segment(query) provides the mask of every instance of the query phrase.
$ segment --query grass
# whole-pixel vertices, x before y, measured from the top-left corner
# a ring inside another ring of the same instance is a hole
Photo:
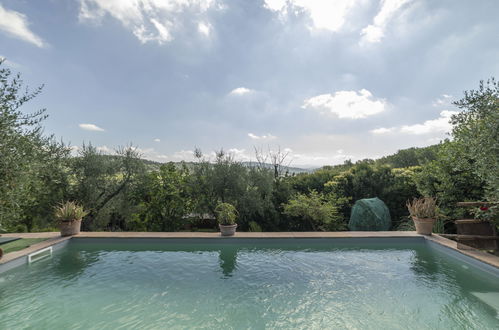
[[[21,250],[30,246],[37,243],[47,240],[47,238],[24,238],[26,239],[21,239],[4,244],[0,245],[0,248],[2,248],[5,254]]]

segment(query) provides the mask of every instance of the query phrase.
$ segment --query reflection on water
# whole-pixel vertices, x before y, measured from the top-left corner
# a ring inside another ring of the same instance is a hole
[[[237,262],[238,248],[233,246],[228,246],[223,249],[219,251],[219,261],[222,272],[225,277],[230,277],[234,271],[237,267]]]

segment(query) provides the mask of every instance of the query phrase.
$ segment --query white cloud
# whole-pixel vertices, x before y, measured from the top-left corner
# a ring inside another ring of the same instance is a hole
[[[247,161],[251,160],[251,156],[247,154],[245,149],[232,148],[228,150],[228,154],[232,155],[236,160],[241,161]]]
[[[322,114],[333,114],[341,118],[358,119],[363,118],[380,113],[386,110],[387,107],[387,103],[385,99],[377,99],[373,97],[372,93],[365,89],[358,91],[339,91],[332,94],[322,94],[305,100],[302,108],[306,109],[310,109],[318,111]]]
[[[265,135],[256,135],[252,133],[248,133],[248,135],[251,139],[256,140],[273,140],[277,138],[277,137],[269,133]]]
[[[385,134],[391,133],[394,132],[395,128],[391,127],[393,128],[380,128],[374,129],[370,131],[371,133],[380,135]]]
[[[103,0],[80,0],[80,7],[79,20],[85,22],[99,22],[107,15],[121,22],[124,27],[128,29],[143,43],[152,42],[156,42],[160,45],[169,42],[173,40],[175,31],[191,24],[190,20],[208,19],[207,11],[211,9],[219,9],[223,7],[215,0]],[[200,32],[205,34],[211,32],[211,24],[203,21],[202,26],[198,24],[198,28]]]
[[[400,128],[400,132],[410,134],[418,134],[416,135],[438,132],[448,132],[452,129],[452,125],[450,123],[451,116],[456,114],[459,112],[445,110],[440,113],[440,117],[436,119],[426,121],[422,124],[409,125],[405,125]]]
[[[268,9],[273,11],[277,11],[284,10],[285,6],[286,6],[287,0],[264,0],[264,7]]]
[[[176,160],[192,161],[194,158],[194,151],[190,150],[180,150],[182,151],[178,151],[173,154],[173,158],[178,159]]]
[[[93,131],[104,131],[104,129],[97,126],[98,125],[92,124],[87,124],[83,123],[78,125],[80,126],[79,127],[84,130]]]
[[[254,90],[243,87],[239,87],[234,89],[228,94],[231,95],[243,95],[248,94],[254,92]]]
[[[360,1],[356,0],[287,0],[265,0],[264,7],[272,11],[279,13],[281,17],[286,17],[289,12],[294,13],[298,9],[305,10],[309,15],[314,25],[310,28],[328,30],[334,32],[340,31],[346,21],[346,16],[354,5]]]
[[[442,94],[440,97],[435,100],[432,104],[435,107],[446,107],[451,105],[452,100],[453,96],[451,95],[446,94]]]
[[[374,18],[373,23],[362,29],[361,34],[361,43],[377,43],[381,41],[385,35],[385,31],[390,21],[399,10],[406,4],[412,0],[382,0],[380,10]]]
[[[152,141],[157,142],[158,142],[158,143],[162,141],[158,138],[157,138]]]
[[[427,120],[422,123],[423,124],[405,125],[397,127],[385,128],[379,128],[369,131],[373,134],[381,135],[384,134],[398,133],[414,135],[435,134],[447,133],[451,131],[452,127],[450,120],[452,116],[459,113],[455,111],[451,111],[445,110],[440,113],[440,117],[436,119]],[[433,140],[437,139],[436,136]]]
[[[105,145],[101,146],[100,146],[96,148],[97,150],[98,151],[106,154],[110,154],[113,153],[113,149],[110,148]]]
[[[212,29],[212,28],[211,24],[203,22],[199,22],[198,25],[198,29],[199,33],[200,33],[205,36],[208,37],[210,36]]]
[[[45,42],[38,36],[29,29],[29,23],[27,19],[26,15],[15,11],[6,9],[0,3],[0,30],[12,37],[20,39],[33,44],[39,47],[45,47]]]

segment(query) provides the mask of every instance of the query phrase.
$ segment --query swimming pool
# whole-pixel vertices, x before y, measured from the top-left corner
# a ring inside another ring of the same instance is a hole
[[[361,328],[380,329],[463,328],[486,329],[498,328],[499,276],[496,269],[474,264],[420,238],[388,239],[207,239],[83,239],[73,238],[62,248],[54,252],[53,256],[0,273],[0,329],[30,328],[61,329],[75,328],[96,329],[135,328],[146,329],[169,328],[283,328]]]

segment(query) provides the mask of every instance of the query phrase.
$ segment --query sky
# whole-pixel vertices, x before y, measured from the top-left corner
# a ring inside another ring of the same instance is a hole
[[[450,130],[449,118],[458,111],[451,102],[462,98],[464,90],[477,89],[480,80],[499,76],[499,2],[495,0],[323,0],[0,0],[0,56],[5,59],[4,66],[21,73],[26,84],[33,88],[44,84],[43,93],[23,107],[27,113],[46,107],[49,118],[44,122],[45,132],[72,145],[75,151],[84,143],[91,143],[104,153],[111,153],[118,147],[133,144],[145,158],[163,162],[193,159],[193,148],[200,148],[208,158],[221,148],[243,161],[255,159],[254,150],[283,150],[293,166],[315,167],[384,156],[405,148],[432,145],[447,137]]]

